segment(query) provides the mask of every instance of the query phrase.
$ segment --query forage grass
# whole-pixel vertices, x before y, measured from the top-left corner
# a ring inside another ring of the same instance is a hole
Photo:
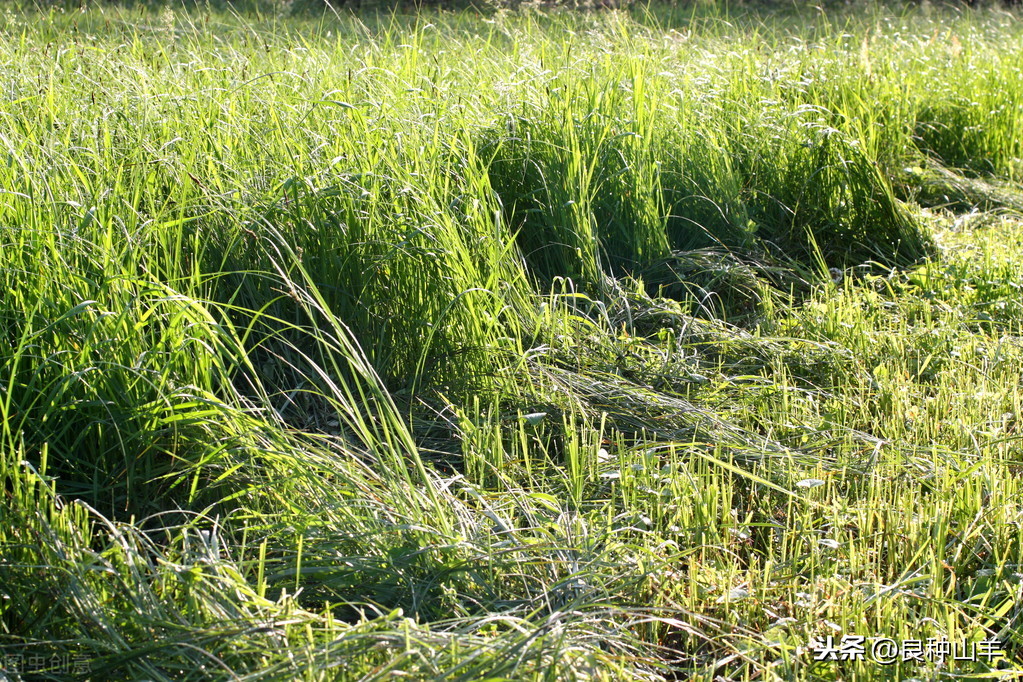
[[[0,18],[0,335],[0,678],[23,679],[727,679],[1011,679],[1020,674],[1023,499],[1019,426],[1023,359],[1020,70],[1023,30],[1014,12],[931,7],[773,8],[710,2],[592,12],[537,8],[345,14],[254,2],[246,6],[9,7]],[[997,657],[895,662],[813,660],[812,639],[851,635],[1000,645]]]

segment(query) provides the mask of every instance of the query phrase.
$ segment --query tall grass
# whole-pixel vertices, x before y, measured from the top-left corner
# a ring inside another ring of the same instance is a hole
[[[1016,15],[998,11],[737,12],[704,6],[589,13],[518,11],[310,17],[161,7],[8,10],[2,18],[0,164],[0,417],[0,671],[13,678],[178,679],[372,679],[401,675],[424,679],[867,679],[950,674],[1008,676],[1019,672],[1020,458],[1019,245],[1020,31]],[[1001,660],[894,665],[814,662],[805,649],[812,637],[836,633],[1007,643]]]

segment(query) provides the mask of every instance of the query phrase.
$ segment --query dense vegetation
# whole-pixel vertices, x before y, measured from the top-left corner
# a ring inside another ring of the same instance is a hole
[[[0,665],[11,678],[167,679],[861,679],[1013,674],[1021,669],[1023,509],[1019,423],[1023,399],[1023,26],[1015,14],[931,9],[726,13],[706,3],[679,9],[568,13],[531,10],[320,18],[169,9],[7,10],[0,45],[0,335]],[[813,661],[811,638],[845,635],[959,642],[1004,641],[1004,656],[974,661]]]

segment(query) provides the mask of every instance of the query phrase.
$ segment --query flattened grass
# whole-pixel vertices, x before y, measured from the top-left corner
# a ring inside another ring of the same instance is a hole
[[[224,14],[202,8],[8,12],[3,18],[0,194],[0,417],[0,658],[11,678],[290,679],[858,679],[1017,674],[1020,636],[1020,354],[1019,67],[1023,33],[1012,13],[939,11],[732,15],[708,4],[701,9],[582,13],[426,13],[410,18]],[[1000,661],[814,662],[807,643],[827,634],[1006,643]]]

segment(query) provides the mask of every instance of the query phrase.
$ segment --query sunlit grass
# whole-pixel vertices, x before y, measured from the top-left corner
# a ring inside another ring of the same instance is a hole
[[[1018,420],[1021,411],[1023,36],[1016,14],[922,8],[763,12],[704,4],[629,12],[496,11],[313,17],[284,8],[243,13],[194,8],[7,11],[0,20],[0,329],[7,343],[0,351],[0,660],[8,676],[111,679],[893,679],[1018,674],[1023,543]],[[1002,659],[916,663],[813,662],[811,638],[846,634],[955,642],[1004,641]]]

